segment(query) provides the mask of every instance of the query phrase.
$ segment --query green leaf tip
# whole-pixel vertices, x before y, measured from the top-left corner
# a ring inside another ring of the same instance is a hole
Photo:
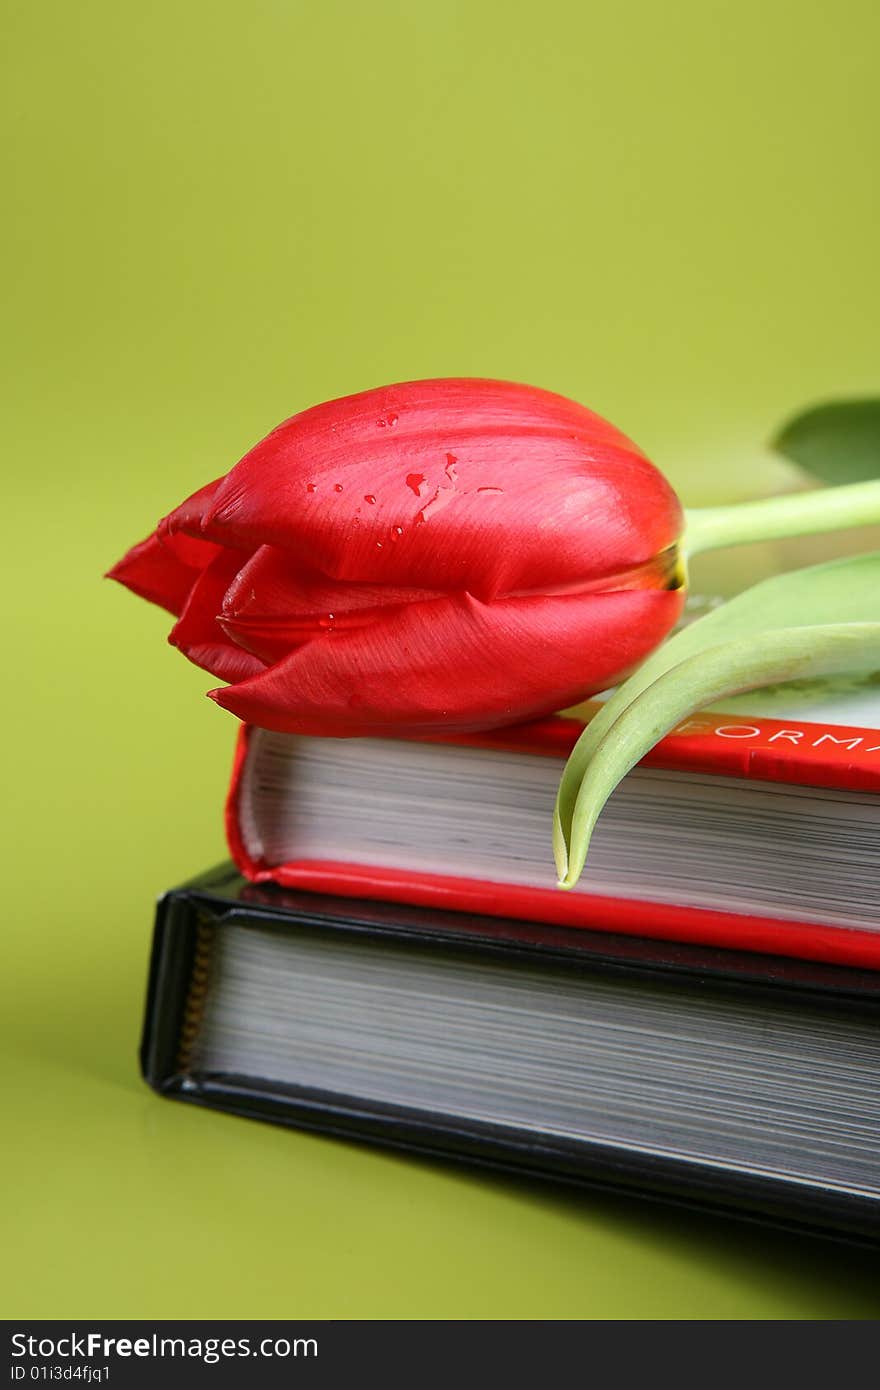
[[[559,880],[568,887],[579,877],[570,871],[573,824],[581,786],[594,756],[620,715],[646,690],[664,674],[702,652],[742,638],[753,639],[772,630],[844,623],[876,623],[880,618],[880,552],[839,559],[764,580],[681,630],[648,657],[589,722],[568,759],[559,787],[553,818],[553,844]],[[774,683],[781,678],[767,678],[759,684]],[[657,738],[669,730],[661,728]],[[880,652],[875,664],[880,669]],[[732,688],[721,694],[733,695]],[[693,704],[685,715],[697,708]]]
[[[672,667],[635,697],[610,725],[595,748],[577,794],[572,815],[568,861],[559,886],[574,888],[583,870],[593,830],[601,810],[619,782],[659,739],[692,713],[725,696],[741,694],[763,685],[820,675],[872,670],[880,666],[880,622],[848,622],[772,629],[757,636],[743,637],[703,650]]]

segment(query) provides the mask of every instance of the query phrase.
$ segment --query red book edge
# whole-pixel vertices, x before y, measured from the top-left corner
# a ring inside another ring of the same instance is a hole
[[[225,812],[225,826],[230,853],[239,871],[251,881],[343,896],[384,900],[754,952],[880,970],[880,932],[647,901],[565,892],[553,886],[542,888],[324,860],[300,860],[270,866],[249,856],[240,832],[238,800],[251,729],[242,724],[237,742]],[[672,730],[641,762],[646,766],[856,791],[880,791],[880,730],[747,716],[701,713]],[[468,735],[433,736],[425,740],[566,758],[585,724],[577,718],[556,717],[535,723]]]

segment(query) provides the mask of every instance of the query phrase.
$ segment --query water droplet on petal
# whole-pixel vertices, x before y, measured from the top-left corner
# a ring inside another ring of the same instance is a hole
[[[373,506],[376,502],[376,495],[368,494],[364,496],[364,501]]]
[[[390,412],[387,417],[387,423],[389,427],[395,426],[398,422],[398,416],[395,412]]]
[[[418,497],[422,495],[421,490],[422,486],[425,482],[425,475],[421,473],[414,473],[407,474],[406,480],[406,484],[414,494]]]
[[[386,422],[384,418],[381,418],[376,421],[377,427],[381,428],[385,428]]]
[[[438,488],[434,495],[422,509],[417,519],[423,523],[427,521],[431,515],[435,515],[457,496],[453,488]]]
[[[307,493],[314,493],[316,490],[316,484],[313,482],[309,482],[307,485]]]
[[[477,494],[502,495],[503,491],[502,488],[487,486],[477,488]]]
[[[382,547],[383,549],[383,542],[378,540],[376,542],[376,547],[381,549]]]
[[[340,494],[343,490],[343,486],[340,482],[334,485],[334,491]]]
[[[396,539],[398,537],[403,535],[403,529],[400,525],[393,527],[392,535],[392,539]]]

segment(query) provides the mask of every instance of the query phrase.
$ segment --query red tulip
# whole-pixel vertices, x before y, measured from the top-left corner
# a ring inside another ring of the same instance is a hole
[[[227,473],[189,498],[113,568],[111,576],[179,617],[169,640],[196,663],[230,684],[209,694],[244,720],[275,730],[318,735],[359,735],[471,730],[528,719],[565,707],[616,682],[660,642],[678,618],[683,602],[677,546],[684,522],[678,500],[666,481],[634,444],[603,419],[570,400],[535,388],[488,380],[451,379],[415,382],[360,393],[306,410],[279,426]]]

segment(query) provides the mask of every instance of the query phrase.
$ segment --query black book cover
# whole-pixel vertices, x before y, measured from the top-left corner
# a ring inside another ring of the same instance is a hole
[[[502,1125],[260,1078],[192,1069],[189,1058],[210,976],[212,942],[228,926],[294,933],[303,929],[335,934],[340,944],[363,937],[406,945],[413,953],[475,953],[485,961],[520,961],[622,981],[642,981],[657,990],[686,988],[720,1004],[734,996],[772,1014],[794,1003],[838,1027],[849,1019],[874,1027],[880,1020],[880,973],[774,957],[398,905],[339,898],[250,884],[227,863],[167,894],[158,903],[140,1056],[143,1076],[160,1094],[258,1119],[533,1176],[631,1193],[873,1242],[880,1238],[880,1143],[877,1156],[877,1194],[715,1164],[672,1153],[650,1153],[636,1145],[600,1143]]]

